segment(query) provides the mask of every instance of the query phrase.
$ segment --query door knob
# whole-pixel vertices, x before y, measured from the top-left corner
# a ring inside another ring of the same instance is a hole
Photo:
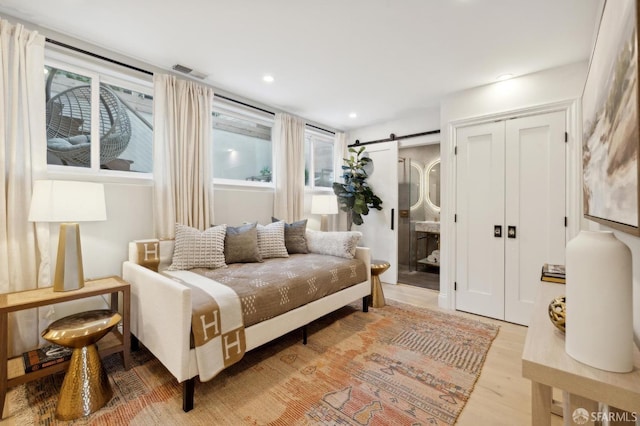
[[[516,226],[508,226],[508,238],[516,239]]]
[[[503,237],[502,236],[502,226],[500,225],[494,225],[494,237],[499,238]]]

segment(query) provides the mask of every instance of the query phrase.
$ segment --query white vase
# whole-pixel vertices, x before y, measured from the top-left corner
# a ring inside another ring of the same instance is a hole
[[[573,358],[592,367],[614,372],[630,372],[633,368],[632,270],[632,258],[630,249],[610,232],[581,231],[578,236],[568,243],[566,249],[566,333],[565,350]]]

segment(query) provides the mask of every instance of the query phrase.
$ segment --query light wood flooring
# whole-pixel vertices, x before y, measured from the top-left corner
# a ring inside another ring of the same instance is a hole
[[[521,359],[527,328],[523,326],[456,311],[445,310],[438,307],[438,292],[403,284],[391,285],[383,283],[384,298],[463,316],[499,325],[500,330],[489,351],[480,376],[470,397],[458,420],[457,425],[482,426],[487,425],[500,426],[531,425],[531,408],[530,404],[531,386],[530,381],[521,376]],[[562,425],[562,418],[552,415],[552,426]]]

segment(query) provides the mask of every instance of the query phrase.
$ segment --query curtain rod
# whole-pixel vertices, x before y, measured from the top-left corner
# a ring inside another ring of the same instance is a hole
[[[391,141],[411,138],[440,133],[440,129],[418,133],[400,136],[397,136],[393,133],[390,134],[389,138],[385,139],[376,140],[367,142],[361,142],[357,139],[354,144],[347,145],[349,147],[353,147],[366,145],[379,143]]]
[[[150,71],[128,64],[94,53],[71,45],[48,38],[45,38],[46,42],[89,56],[128,68],[148,75],[153,75],[154,73]]]
[[[149,75],[154,76],[153,72],[122,62],[82,49],[59,41],[48,38],[44,38],[46,42],[83,54],[89,56],[133,70]],[[222,99],[260,111],[271,115],[275,115],[274,112],[252,105],[221,95],[214,93],[214,97]],[[335,132],[315,126],[310,124],[306,124],[307,126],[321,130],[331,134],[335,134]]]

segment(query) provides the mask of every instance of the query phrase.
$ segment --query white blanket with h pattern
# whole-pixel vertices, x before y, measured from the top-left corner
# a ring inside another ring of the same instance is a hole
[[[240,298],[231,288],[198,274],[187,271],[165,271],[164,274],[186,286],[190,287],[192,292],[192,331],[195,345],[196,357],[200,380],[205,381],[210,380],[225,368],[239,361],[245,353],[246,345]]]

